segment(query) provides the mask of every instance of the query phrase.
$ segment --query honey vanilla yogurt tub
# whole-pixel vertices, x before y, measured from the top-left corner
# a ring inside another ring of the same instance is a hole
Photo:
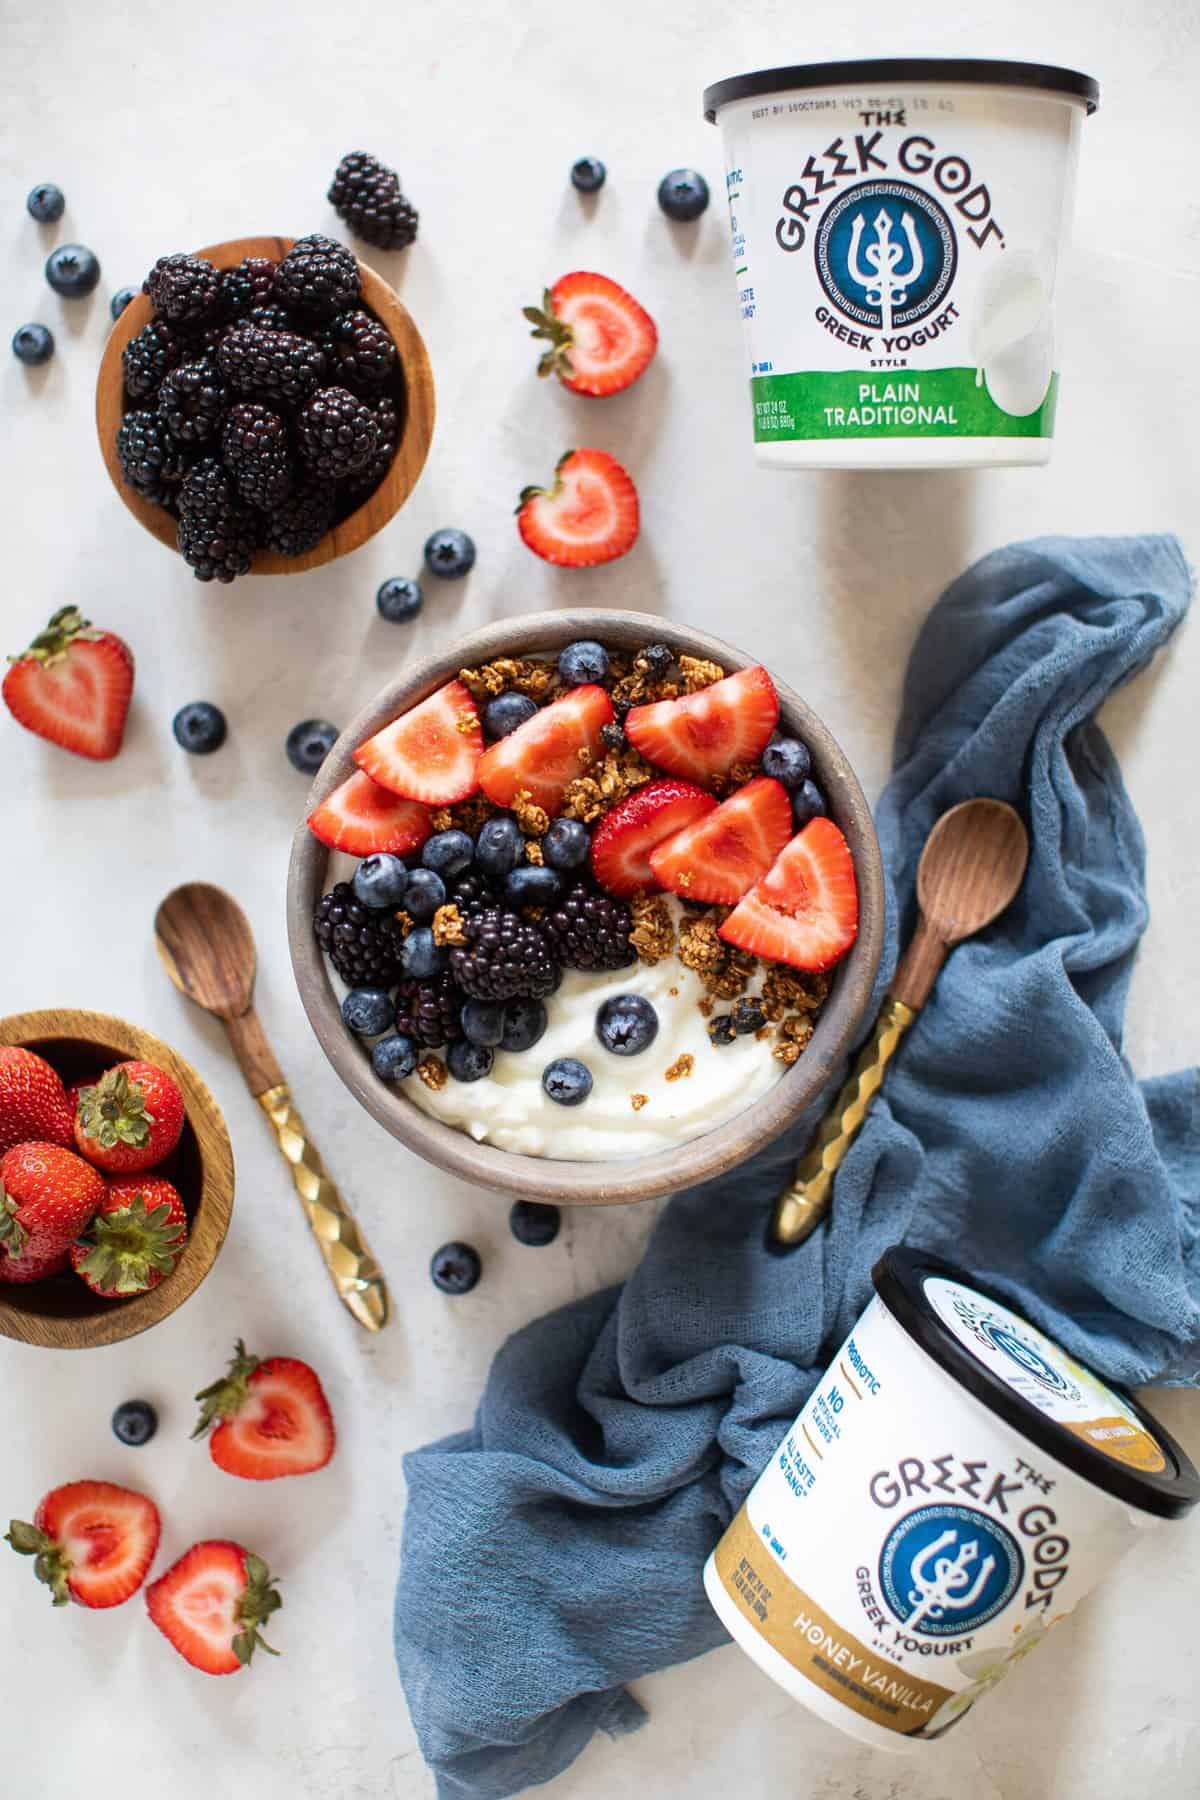
[[[876,1264],[874,1296],[704,1568],[707,1596],[737,1643],[792,1696],[854,1737],[884,1749],[904,1750],[939,1737],[1055,1626],[1149,1528],[1185,1515],[1200,1498],[1200,1478],[1174,1440],[1131,1397],[1111,1387],[974,1279],[921,1252],[893,1248]]]
[[[1054,298],[1060,254],[1069,231],[1081,122],[1099,104],[1096,81],[1075,71],[1023,63],[959,59],[888,59],[780,68],[727,79],[705,90],[704,113],[722,128],[735,277],[749,360],[757,461],[784,468],[913,468],[1045,463],[1050,453],[1058,391]]]

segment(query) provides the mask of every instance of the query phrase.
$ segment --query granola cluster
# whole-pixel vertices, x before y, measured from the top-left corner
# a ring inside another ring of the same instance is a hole
[[[534,803],[528,790],[522,789],[516,793],[511,804],[511,810],[523,835],[528,838],[541,838],[548,830],[550,821],[549,816],[545,810]]]
[[[591,765],[589,772],[578,777],[567,786],[561,809],[563,815],[590,825],[635,790],[654,778],[655,772],[631,745],[618,749],[610,749],[603,758]]]
[[[429,1053],[421,1059],[417,1066],[416,1073],[425,1086],[434,1092],[440,1091],[446,1084],[448,1077],[448,1070],[444,1061],[436,1055]]]
[[[718,935],[718,927],[726,913],[724,909],[714,908],[704,913],[682,920],[679,933],[679,956],[684,965],[698,974],[708,994],[718,999],[733,1000],[743,993],[757,965],[754,956],[726,944]]]
[[[506,691],[514,690],[527,695],[540,704],[560,682],[554,664],[535,659],[500,658],[478,669],[462,668],[458,677],[477,702],[484,703]]]
[[[437,909],[432,920],[432,932],[435,944],[442,946],[465,946],[468,941],[462,917],[457,904],[449,903]]]
[[[634,921],[634,928],[630,934],[630,940],[641,961],[652,966],[675,949],[675,932],[669,908],[661,896],[643,896],[630,901],[630,908]]]

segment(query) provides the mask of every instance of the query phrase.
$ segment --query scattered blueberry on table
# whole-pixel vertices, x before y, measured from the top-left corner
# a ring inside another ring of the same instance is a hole
[[[337,728],[328,721],[310,719],[298,723],[289,731],[286,741],[286,753],[293,767],[303,774],[315,774],[320,768],[339,735]]]
[[[13,353],[20,362],[29,367],[42,366],[51,359],[55,349],[55,342],[52,332],[43,324],[30,322],[18,327],[11,341]]]
[[[484,711],[482,723],[485,737],[493,741],[507,736],[534,716],[538,710],[536,703],[527,695],[509,691],[490,701]]]
[[[388,991],[377,988],[354,988],[346,994],[342,1003],[342,1018],[349,1030],[362,1037],[379,1037],[388,1032],[395,1021],[395,1006]]]
[[[564,647],[558,658],[558,671],[563,680],[571,686],[602,683],[607,677],[609,669],[609,657],[604,645],[592,640],[579,640]]]
[[[58,247],[51,252],[45,263],[45,276],[52,289],[65,298],[80,298],[89,295],[95,288],[100,278],[100,264],[94,252],[85,246],[77,244],[66,244]]]
[[[407,866],[400,857],[390,853],[378,853],[367,857],[359,864],[353,879],[352,886],[355,898],[371,910],[386,910],[398,908],[403,905],[410,877]]]
[[[796,829],[801,831],[813,818],[826,816],[827,807],[822,793],[811,779],[805,779],[792,796],[793,817]]]
[[[596,1035],[602,1045],[616,1056],[631,1056],[644,1052],[656,1038],[659,1027],[657,1012],[649,1000],[635,992],[612,996],[599,1007],[596,1019]]]
[[[466,576],[476,561],[476,548],[473,541],[467,533],[457,528],[442,528],[431,534],[424,545],[424,559],[430,573],[444,579],[458,579]]]
[[[710,198],[708,185],[704,177],[695,170],[680,167],[665,174],[658,188],[658,203],[663,212],[675,222],[689,222],[695,220],[706,210]]]
[[[453,1241],[442,1246],[434,1252],[430,1265],[430,1272],[434,1285],[447,1294],[461,1295],[473,1290],[480,1278],[483,1265],[475,1247],[460,1241]]]
[[[227,721],[221,709],[211,703],[199,701],[186,704],[176,713],[172,722],[173,733],[180,746],[191,755],[211,755],[225,743],[227,735]]]
[[[548,1098],[563,1106],[576,1106],[582,1104],[591,1092],[593,1080],[590,1070],[580,1060],[565,1057],[556,1059],[547,1065],[542,1074],[542,1087]]]
[[[39,183],[29,193],[26,200],[27,211],[38,223],[53,223],[58,221],[64,213],[66,203],[64,194],[56,185],[49,183]]]
[[[414,579],[406,577],[390,577],[381,584],[376,593],[376,605],[379,615],[389,623],[407,623],[419,614],[423,605],[423,594],[420,584]]]
[[[393,1033],[379,1039],[373,1047],[371,1055],[373,1071],[379,1079],[389,1082],[399,1082],[412,1074],[417,1065],[419,1052],[413,1040],[405,1034]]]
[[[158,1427],[158,1417],[155,1409],[150,1403],[143,1400],[132,1400],[119,1405],[113,1413],[111,1423],[114,1434],[121,1443],[131,1447],[141,1447],[155,1435]]]
[[[451,1042],[446,1054],[447,1066],[451,1075],[460,1082],[469,1083],[480,1079],[490,1074],[494,1063],[494,1048],[476,1043],[464,1037]]]
[[[807,747],[799,740],[777,734],[768,744],[762,753],[762,769],[764,774],[778,780],[786,787],[798,789],[811,774],[811,757]]]
[[[447,890],[442,878],[433,870],[422,867],[413,870],[409,875],[399,904],[416,924],[426,924],[430,922],[439,908],[446,904]]]
[[[587,194],[596,192],[603,186],[606,179],[606,166],[598,157],[586,155],[576,160],[571,169],[570,174],[571,183],[579,192]]]
[[[561,1212],[557,1205],[520,1200],[513,1202],[509,1215],[509,1224],[512,1235],[521,1244],[528,1247],[546,1247],[558,1237],[561,1226]]]
[[[110,303],[110,315],[113,320],[119,318],[128,305],[136,298],[138,290],[131,287],[125,287],[118,290],[112,297]]]

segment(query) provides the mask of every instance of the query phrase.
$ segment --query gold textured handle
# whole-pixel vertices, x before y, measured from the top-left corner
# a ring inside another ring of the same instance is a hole
[[[832,1197],[834,1177],[858,1133],[876,1093],[881,1086],[886,1067],[918,1013],[891,994],[885,1000],[870,1038],[866,1041],[847,1080],[824,1117],[806,1153],[798,1165],[792,1183],[779,1195],[772,1221],[772,1236],[777,1245],[796,1245],[807,1238],[828,1212]]]
[[[293,1182],[341,1301],[360,1324],[370,1331],[378,1331],[390,1316],[388,1292],[382,1271],[311,1142],[285,1082],[278,1084],[257,1097],[274,1129],[279,1147],[291,1169]]]

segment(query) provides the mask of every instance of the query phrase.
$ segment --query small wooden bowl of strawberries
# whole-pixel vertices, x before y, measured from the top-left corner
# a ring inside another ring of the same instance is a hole
[[[88,1348],[134,1336],[172,1313],[197,1288],[216,1258],[228,1226],[234,1193],[233,1157],[224,1121],[208,1089],[190,1066],[157,1037],[112,1016],[60,1009],[0,1019],[0,1332],[19,1341],[51,1348]]]

